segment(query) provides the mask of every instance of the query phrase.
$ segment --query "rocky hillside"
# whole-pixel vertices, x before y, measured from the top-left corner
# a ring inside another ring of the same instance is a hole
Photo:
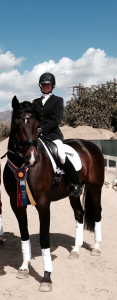
[[[11,122],[11,111],[10,110],[8,111],[0,112],[0,122],[12,123]]]

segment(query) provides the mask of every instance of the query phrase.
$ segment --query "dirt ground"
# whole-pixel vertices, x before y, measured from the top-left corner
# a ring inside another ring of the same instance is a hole
[[[8,196],[6,193],[2,184],[1,189],[2,193],[3,213],[4,245],[0,247],[0,300],[18,299],[39,300],[49,299],[54,300],[58,299],[61,300],[65,299],[72,300],[96,300],[117,300],[117,191],[104,185],[102,191],[102,230],[101,257],[96,257],[89,255],[94,242],[94,234],[84,230],[84,242],[80,252],[80,256],[78,260],[71,260],[67,258],[71,250],[75,240],[75,227],[76,225],[73,213],[69,203],[69,198],[66,198],[60,201],[51,204],[51,224],[50,228],[51,252],[53,263],[53,272],[52,274],[53,288],[52,292],[46,293],[39,292],[39,285],[43,275],[43,266],[38,234],[39,230],[39,224],[38,215],[36,209],[30,205],[27,210],[28,214],[28,220],[31,243],[32,251],[32,257],[30,265],[30,273],[29,278],[21,280],[16,278],[17,270],[20,266],[22,262],[21,245],[20,235],[17,221],[11,209]],[[6,150],[7,141],[3,141],[0,145],[0,155],[2,155]],[[106,172],[106,181],[111,182],[115,176]],[[4,158],[1,163],[3,170],[6,159]]]

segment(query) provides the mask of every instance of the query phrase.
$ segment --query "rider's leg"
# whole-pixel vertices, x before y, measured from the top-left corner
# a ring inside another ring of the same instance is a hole
[[[66,155],[64,150],[64,146],[62,142],[62,141],[57,139],[57,140],[52,141],[57,145],[58,153],[58,155],[60,159],[61,164],[64,164],[65,163]]]
[[[78,197],[81,193],[81,188],[79,178],[77,173],[73,165],[67,156],[65,155],[64,146],[61,140],[54,140],[56,141],[52,141],[57,145],[58,151],[58,153],[62,166],[70,181],[73,185],[72,184],[72,188],[71,192],[69,188],[69,196]]]

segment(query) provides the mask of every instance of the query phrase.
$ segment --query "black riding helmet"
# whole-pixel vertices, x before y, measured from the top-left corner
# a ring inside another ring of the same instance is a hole
[[[55,86],[55,76],[53,74],[49,73],[45,73],[41,75],[39,79],[39,85],[41,89],[41,84],[48,83],[46,84],[52,83],[53,85],[53,89]]]

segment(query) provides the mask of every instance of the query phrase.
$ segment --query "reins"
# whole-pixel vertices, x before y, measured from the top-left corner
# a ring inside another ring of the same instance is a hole
[[[14,148],[16,151],[17,154],[19,152],[20,153],[20,149],[18,148],[22,147],[26,147],[25,152],[24,150],[23,154],[21,153],[22,156],[24,157],[26,153],[31,146],[35,146],[37,149],[37,140],[32,140],[32,139],[19,142],[17,138],[17,136],[15,130],[15,126],[17,126],[12,123],[13,132],[14,138],[13,140]],[[28,120],[33,118],[36,116],[33,114],[29,116],[28,115],[24,116],[19,115],[15,115],[16,118],[21,119]]]
[[[23,157],[21,153],[19,153],[19,154],[12,151],[8,149],[8,151],[0,158],[3,159],[8,153],[9,152],[17,156],[22,157]]]
[[[35,117],[35,115],[33,114],[30,116],[25,116],[15,115],[15,117],[17,117],[19,119],[30,119]]]
[[[37,140],[32,140],[32,139],[19,142],[17,138],[17,135],[15,131],[16,131],[16,125],[12,123],[11,125],[11,129],[13,136],[13,138],[10,137],[11,142],[12,141],[14,148],[15,152],[12,151],[8,149],[8,151],[0,158],[2,159],[9,153],[7,152],[13,153],[13,154],[24,158],[26,153],[31,146],[35,146],[37,149]],[[16,118],[21,119],[27,120],[30,119],[34,118],[36,116],[33,114],[30,116],[26,115],[28,116],[15,115]],[[26,147],[25,151],[22,153],[24,154],[20,153],[20,149],[19,148],[22,147]]]

